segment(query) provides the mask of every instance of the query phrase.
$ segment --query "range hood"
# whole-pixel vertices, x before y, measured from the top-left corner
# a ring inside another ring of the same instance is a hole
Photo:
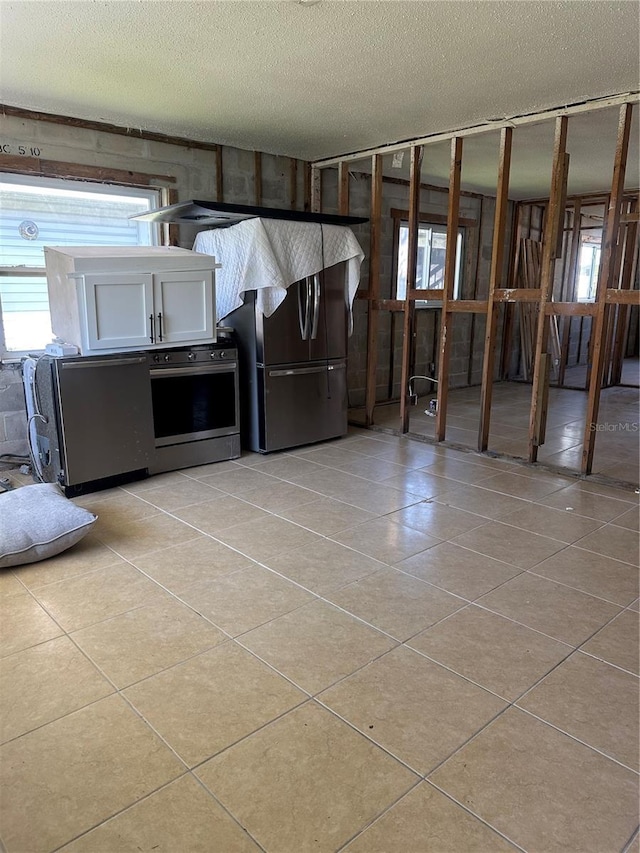
[[[368,218],[300,211],[289,209],[281,209],[210,201],[192,200],[159,208],[146,213],[130,216],[131,219],[157,223],[188,224],[206,226],[212,228],[229,227],[243,220],[257,217],[302,222],[350,226],[366,222]]]

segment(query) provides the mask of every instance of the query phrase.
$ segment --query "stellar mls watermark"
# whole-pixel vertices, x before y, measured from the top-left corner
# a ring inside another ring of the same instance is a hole
[[[624,432],[637,433],[640,429],[638,422],[603,422],[605,423],[591,424],[590,427],[590,431],[595,432]]]

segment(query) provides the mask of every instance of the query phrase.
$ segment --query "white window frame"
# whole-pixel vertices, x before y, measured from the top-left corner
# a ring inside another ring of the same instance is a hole
[[[153,196],[158,206],[162,206],[162,188],[153,186],[144,186],[125,184],[114,182],[96,182],[81,178],[63,178],[47,177],[29,174],[0,171],[0,183],[13,184],[17,186],[32,186],[43,190],[72,189],[108,196],[138,196],[142,195]],[[41,354],[43,349],[31,348],[27,350],[7,350],[1,301],[0,300],[0,361],[6,362],[17,361],[30,354]],[[0,264],[0,276],[25,277],[45,276],[44,257],[42,266],[33,267],[6,265]],[[139,223],[147,226],[150,240],[145,245],[160,245],[161,237],[160,227],[154,223]]]
[[[402,301],[406,300],[406,279],[403,287],[399,281],[400,269],[401,234],[403,229],[408,232],[409,224],[407,220],[400,220],[397,225],[398,233],[396,247],[396,256],[394,260],[395,279],[394,284],[395,299]],[[420,220],[417,233],[424,232],[429,233],[428,248],[423,257],[423,270],[430,270],[432,239],[431,235],[434,233],[446,235],[448,227],[444,224],[434,223],[427,220]],[[464,248],[464,228],[459,226],[456,244],[456,261],[453,299],[460,299],[462,261]],[[416,300],[416,308],[441,307],[442,303],[440,300]],[[420,286],[416,282],[416,289],[430,290],[435,288]]]

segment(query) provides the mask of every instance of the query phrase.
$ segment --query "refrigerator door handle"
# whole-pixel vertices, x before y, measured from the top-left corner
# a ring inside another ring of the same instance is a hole
[[[269,377],[279,377],[323,373],[335,370],[344,369],[344,364],[335,365],[331,365],[321,364],[323,365],[310,367],[274,370],[269,371]]]
[[[309,322],[310,285],[309,279],[307,277],[304,281],[306,296],[304,310],[302,304],[302,290],[303,282],[302,280],[298,282],[298,316],[300,332],[302,340],[308,340],[309,328],[308,330]]]
[[[311,330],[311,339],[315,340],[317,336],[320,304],[320,278],[318,272],[312,276],[313,288],[313,316]]]
[[[353,305],[354,303],[350,302],[348,308],[348,337],[352,336],[354,329]]]

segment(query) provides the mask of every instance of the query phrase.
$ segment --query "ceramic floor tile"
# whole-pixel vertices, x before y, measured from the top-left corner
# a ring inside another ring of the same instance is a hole
[[[454,543],[502,561],[510,563],[523,569],[531,568],[546,558],[566,547],[565,543],[498,522],[491,522],[485,525],[455,537]]]
[[[185,767],[129,706],[119,696],[112,696],[75,712],[0,747],[0,777],[3,793],[3,840],[8,853],[48,853],[183,773]]]
[[[521,625],[477,607],[470,606],[408,640],[408,645],[504,698],[513,701],[555,666],[572,651],[571,647],[547,637]]]
[[[576,646],[587,639],[620,611],[618,607],[600,599],[525,572],[509,581],[497,589],[480,598],[477,603],[484,607],[569,644]]]
[[[84,629],[74,632],[73,638],[85,652],[120,689],[223,642],[227,638],[224,634],[188,607],[171,597],[161,603],[141,607]]]
[[[264,564],[315,593],[322,595],[353,582],[385,567],[385,564],[330,540],[324,539],[311,545],[289,551],[267,559]]]
[[[176,510],[172,514],[205,533],[215,535],[227,528],[247,522],[255,522],[269,518],[268,513],[246,502],[230,496]]]
[[[284,519],[273,516],[269,516],[264,519],[237,525],[219,532],[216,537],[231,547],[235,548],[255,560],[262,561],[284,551],[319,541],[320,537],[314,533]]]
[[[639,585],[638,570],[630,565],[580,548],[571,546],[535,566],[532,571],[537,574],[624,606],[630,604],[638,595]]]
[[[265,457],[265,460],[253,466],[253,470],[287,481],[294,476],[317,472],[319,469],[316,463],[300,457],[283,455],[275,458]]]
[[[103,542],[107,541],[110,547],[118,554],[126,559],[133,559],[143,554],[193,539],[201,535],[198,531],[176,519],[164,514],[160,514],[148,518],[122,522],[110,528],[104,533],[96,532]]]
[[[6,656],[62,635],[64,631],[33,598],[29,593],[10,595],[0,601],[0,656]]]
[[[436,498],[437,502],[447,506],[451,506],[492,519],[496,520],[525,507],[528,503],[518,498],[497,492],[491,492],[478,486],[465,485],[458,487],[451,488],[446,492]]]
[[[482,482],[482,487],[494,491],[530,500],[538,500],[557,491],[566,487],[571,481],[565,478],[540,474],[537,478],[525,477],[516,473],[502,473],[488,478]]]
[[[425,472],[421,470],[411,470],[404,474],[391,477],[383,481],[384,485],[390,487],[404,489],[424,499],[434,498],[447,492],[459,485],[457,482]]]
[[[419,532],[412,528],[397,524],[386,518],[382,518],[364,523],[341,533],[334,535],[332,539],[374,558],[389,563],[394,563],[436,545],[440,540]]]
[[[608,524],[578,540],[575,544],[577,548],[583,548],[601,555],[623,561],[637,567],[640,563],[638,532]]]
[[[362,477],[373,482],[380,482],[396,476],[401,477],[408,474],[411,469],[397,463],[383,459],[380,457],[361,456],[360,458],[339,464],[336,467],[345,472]]]
[[[516,849],[504,839],[425,781],[411,791],[345,848],[343,853],[429,853],[507,853]]]
[[[65,715],[112,693],[114,689],[67,637],[60,637],[3,658],[0,662],[0,742],[5,742]]]
[[[181,851],[191,853],[211,853],[214,838],[217,849],[226,853],[258,853],[259,848],[250,838],[198,782],[191,775],[185,775],[73,842],[61,848],[60,853],[136,853],[140,851]]]
[[[314,471],[292,476],[288,480],[300,486],[317,492],[326,496],[338,496],[342,491],[358,485],[365,485],[369,489],[373,488],[369,482],[350,474],[327,467],[320,467]]]
[[[128,493],[140,496],[145,491],[173,485],[179,485],[186,479],[185,474],[187,472],[173,471],[151,476],[144,479],[134,481],[123,486],[122,489]]]
[[[639,662],[640,652],[640,617],[637,611],[625,610],[597,633],[581,647],[583,651],[607,662],[636,674],[640,674],[640,666]]]
[[[244,568],[252,564],[250,559],[213,539],[203,536],[191,541],[135,558],[132,562],[146,574],[173,593],[179,593],[197,582],[212,580],[229,572]]]
[[[481,465],[446,457],[441,459],[437,459],[432,463],[421,469],[426,473],[439,476],[462,483],[475,484],[487,479],[493,475],[493,471],[489,470]]]
[[[248,462],[248,456],[246,463],[244,452],[241,458],[233,460],[228,460],[190,467],[182,470],[182,475],[193,479],[197,479],[215,474],[220,474],[224,472],[236,472],[244,467]],[[259,454],[255,454],[261,459],[263,458]],[[254,454],[249,454],[249,456],[253,456]]]
[[[242,644],[306,691],[313,694],[351,673],[393,647],[395,643],[392,639],[323,601],[315,601],[260,627],[242,637]]]
[[[94,570],[117,564],[123,565],[123,560],[97,538],[94,533],[90,533],[74,546],[58,555],[45,560],[20,566],[13,569],[15,574],[27,588],[34,589],[54,582],[90,572]]]
[[[17,578],[17,566],[14,570],[8,569],[4,569],[0,574],[0,602],[7,598],[16,595],[24,595],[26,592],[25,585]]]
[[[630,530],[639,531],[640,527],[640,514],[637,507],[635,507],[612,520],[614,525],[619,527],[623,527]]]
[[[330,535],[339,532],[375,518],[374,514],[331,498],[321,498],[315,501],[280,511],[279,515],[306,528],[323,535]]]
[[[518,701],[519,706],[617,760],[636,771],[639,763],[638,722],[639,718],[639,686],[637,677],[589,656],[576,652],[548,675],[525,696]]]
[[[409,649],[400,647],[391,651],[368,666],[319,695],[318,699],[370,738],[421,774],[428,773],[506,707],[507,703]]]
[[[577,484],[561,490],[543,498],[539,502],[543,505],[564,510],[570,508],[579,515],[589,517],[603,522],[610,521],[628,510],[631,506],[623,500],[583,490]],[[616,494],[626,494],[616,489]]]
[[[248,652],[229,642],[129,688],[124,694],[142,715],[190,767],[202,762],[289,710],[308,697]]]
[[[581,516],[575,513],[535,504],[531,504],[526,507],[500,519],[505,523],[530,532],[544,535],[565,543],[572,543],[601,526],[602,522]]]
[[[487,518],[452,507],[442,505],[434,501],[422,501],[388,515],[389,520],[402,524],[443,540],[451,538],[482,525],[487,524]]]
[[[242,494],[242,499],[252,505],[275,513],[318,500],[321,496],[317,493],[287,482],[275,481],[273,485],[264,486]]]
[[[514,709],[505,713],[432,775],[431,781],[526,850],[548,853],[565,853],[569,850],[596,853],[621,850],[637,824],[638,777],[627,769],[530,716]]]
[[[236,636],[297,608],[312,600],[314,596],[293,583],[255,564],[249,567],[226,575],[216,580],[198,583],[182,592],[181,599],[232,636]]]
[[[146,603],[158,602],[169,596],[164,590],[129,564],[123,563],[35,589],[34,593],[42,604],[62,626],[66,631],[73,631],[139,607]]]
[[[322,853],[333,853],[418,781],[415,775],[327,711],[311,703],[290,713],[203,765],[196,773],[204,783],[265,849],[279,853],[299,853],[312,850]]]
[[[388,446],[385,450],[377,452],[375,455],[378,459],[390,461],[411,468],[421,468],[429,466],[440,459],[438,449],[424,444],[406,440],[403,444],[396,446]]]
[[[370,575],[358,581],[326,595],[330,601],[392,636],[403,641],[464,606],[466,602],[416,578],[393,569],[389,568]]]
[[[199,478],[199,482],[204,483],[217,489],[235,496],[240,496],[254,489],[275,485],[277,481],[269,475],[261,472],[254,467],[246,467],[240,468],[236,471],[231,471],[220,473],[216,472],[207,476]]]
[[[204,482],[183,477],[181,481],[139,492],[140,497],[157,508],[169,511],[210,500],[224,496],[225,492],[208,485]]]
[[[338,490],[333,496],[337,499],[373,513],[378,516],[387,514],[421,501],[420,496],[413,494],[409,491],[402,488],[392,488],[383,483],[372,488],[371,483],[364,481],[356,482],[354,477],[354,484],[347,488]]]
[[[522,572],[519,568],[449,542],[445,542],[437,545],[430,549],[408,558],[396,564],[398,568],[450,592],[468,599],[473,600]]]
[[[158,507],[120,489],[114,489],[107,492],[96,492],[74,499],[75,503],[84,507],[98,516],[100,525],[118,526],[121,522],[150,517],[158,513]]]

